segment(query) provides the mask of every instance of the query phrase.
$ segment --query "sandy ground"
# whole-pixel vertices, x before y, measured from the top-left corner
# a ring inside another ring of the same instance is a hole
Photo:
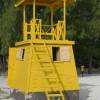
[[[81,76],[79,80],[80,81],[81,87],[80,96],[80,100],[96,100],[100,100],[100,75],[93,75],[89,76],[86,76],[82,78]],[[87,96],[87,99],[86,98]]]
[[[81,77],[80,76],[79,80],[81,88],[80,93],[80,100],[100,100],[100,75],[93,75],[89,76],[85,75],[87,76]],[[11,91],[10,90],[8,86],[7,85],[7,78],[4,76],[0,76],[0,100],[15,100],[9,97]]]

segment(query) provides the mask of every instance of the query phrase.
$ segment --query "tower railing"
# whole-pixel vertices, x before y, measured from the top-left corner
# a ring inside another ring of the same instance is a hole
[[[64,34],[65,36],[64,31],[64,21],[58,21],[58,23],[54,25],[42,25],[42,23],[41,19],[35,19],[31,20],[30,24],[26,23],[24,25],[24,40],[32,40],[39,39],[54,40],[64,40]]]

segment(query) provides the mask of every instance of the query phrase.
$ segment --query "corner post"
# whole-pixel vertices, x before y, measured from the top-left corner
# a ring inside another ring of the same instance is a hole
[[[51,27],[53,24],[53,8],[51,8]]]
[[[51,32],[53,32],[53,23],[54,25],[53,20],[53,12],[54,14],[53,9],[54,8],[50,7],[51,13]],[[54,41],[54,32],[52,38]]]
[[[63,38],[65,41],[66,37],[66,0],[62,1],[64,2],[64,34]]]
[[[32,38],[30,39],[34,40],[35,38],[35,8],[36,10],[35,5],[35,0],[33,0],[33,19],[31,23],[31,27],[32,25],[31,30],[32,30],[31,34]]]
[[[27,40],[27,36],[25,35],[27,35],[26,26],[26,18],[25,7],[26,7],[24,3],[23,8],[23,40]]]
[[[33,18],[35,21],[35,0],[33,0]]]

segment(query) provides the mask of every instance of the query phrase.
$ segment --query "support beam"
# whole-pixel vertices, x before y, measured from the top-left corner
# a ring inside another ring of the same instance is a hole
[[[26,16],[25,9],[25,5],[23,5],[23,24],[25,24],[26,20]]]
[[[64,0],[64,36],[63,38],[65,41],[66,37],[66,0]]]
[[[26,40],[26,29],[25,25],[26,21],[26,16],[25,7],[27,6],[23,5],[23,39]]]
[[[35,39],[35,14],[36,4],[35,0],[33,0],[33,21],[31,23],[31,38],[32,40]]]
[[[51,25],[53,25],[53,8],[51,8]]]
[[[33,2],[33,19],[35,19],[35,8],[36,4],[35,6],[35,0]]]

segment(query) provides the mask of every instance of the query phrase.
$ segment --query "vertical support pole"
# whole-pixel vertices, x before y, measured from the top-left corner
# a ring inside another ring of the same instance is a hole
[[[40,26],[39,30],[40,34],[39,35],[40,40],[41,38],[42,27],[42,21],[40,19],[39,25],[40,23],[39,28]]]
[[[53,29],[53,8],[51,6],[51,33]],[[52,38],[54,41],[54,32]]]
[[[63,38],[65,41],[66,37],[66,0],[64,0],[64,34]]]
[[[35,21],[35,0],[33,2],[33,18]]]
[[[53,25],[53,8],[51,8],[51,25]]]
[[[35,0],[33,0],[33,19],[31,23],[31,27],[32,25],[31,30],[31,39],[34,40],[35,38],[35,34],[36,36],[35,31]]]
[[[26,23],[26,16],[25,9],[26,7],[24,3],[23,8],[23,40],[27,40],[27,36]]]

